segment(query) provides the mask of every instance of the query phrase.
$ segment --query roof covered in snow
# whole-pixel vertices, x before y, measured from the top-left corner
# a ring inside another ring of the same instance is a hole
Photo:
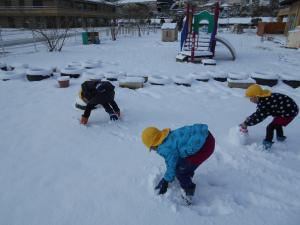
[[[250,25],[253,18],[249,17],[242,17],[238,18],[219,18],[218,23],[221,24],[248,24]],[[262,22],[272,22],[276,21],[276,18],[270,17],[255,17],[257,18],[261,18],[262,20]],[[204,20],[203,20],[199,23],[203,24],[207,24],[208,22]]]
[[[177,25],[177,23],[163,23],[161,27],[161,29],[175,29]]]
[[[83,1],[91,3],[99,3],[110,4],[114,4],[114,1],[99,0],[81,0]]]
[[[118,3],[120,4],[133,3],[137,3],[152,2],[156,2],[156,0],[119,0]]]

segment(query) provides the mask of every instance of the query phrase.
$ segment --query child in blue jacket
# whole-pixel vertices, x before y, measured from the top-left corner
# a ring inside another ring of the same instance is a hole
[[[195,191],[196,186],[192,181],[192,179],[194,172],[200,164],[210,157],[214,150],[215,144],[214,138],[208,129],[208,126],[204,124],[195,124],[190,126],[185,126],[172,131],[168,128],[161,130],[154,127],[149,127],[143,130],[142,135],[142,141],[150,150],[154,150],[165,159],[166,169],[164,176],[155,189],[159,190],[158,194],[166,194],[168,187],[168,183],[173,181],[176,175],[181,187],[185,192],[186,196],[193,196]]]

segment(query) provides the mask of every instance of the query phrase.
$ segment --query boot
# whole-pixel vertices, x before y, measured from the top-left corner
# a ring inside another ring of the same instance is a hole
[[[277,136],[276,139],[277,137],[277,141],[282,142],[284,142],[285,141],[287,137],[285,136]]]
[[[192,183],[191,187],[184,189],[185,192],[187,196],[193,196],[195,192],[196,184]]]
[[[273,142],[271,141],[264,140],[263,142],[263,146],[264,150],[269,150],[272,146]]]
[[[192,198],[194,194],[196,186],[193,182],[190,188],[182,189],[181,188],[182,193],[181,195],[183,202],[184,205],[188,206],[192,204]]]

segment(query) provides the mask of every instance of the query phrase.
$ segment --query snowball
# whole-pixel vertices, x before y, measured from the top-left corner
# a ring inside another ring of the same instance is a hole
[[[233,127],[229,129],[228,137],[228,141],[234,145],[238,146],[243,145],[245,145],[247,142],[248,138],[248,134],[242,133],[241,134],[240,129],[237,125],[236,127]]]

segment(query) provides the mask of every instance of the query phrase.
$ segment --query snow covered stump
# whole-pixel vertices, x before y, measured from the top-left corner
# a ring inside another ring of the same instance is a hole
[[[0,68],[1,70],[5,70],[6,72],[7,69],[7,67],[6,63],[2,62],[0,62]]]
[[[298,88],[300,85],[300,81],[298,80],[282,80],[282,82],[293,88]]]
[[[135,77],[142,78],[144,83],[146,83],[148,80],[148,75],[144,75],[141,73],[126,74],[125,72],[120,71],[119,73],[120,77],[126,78],[125,77],[131,78],[129,77]]]
[[[90,70],[85,72],[84,71],[83,76],[85,80],[98,81],[102,81],[100,80],[104,79],[104,75],[103,72],[93,71],[94,70]]]
[[[242,80],[236,80],[228,78],[228,87],[233,88],[237,88],[246,89],[253,84],[255,84],[255,80],[254,80],[251,78],[246,79]]]
[[[208,82],[211,77],[209,73],[207,72],[192,72],[194,73],[190,73],[189,76],[192,79],[203,82]]]
[[[61,76],[67,76],[71,78],[79,78],[81,75],[83,71],[83,69],[79,67],[75,66],[69,66],[61,70]]]
[[[176,56],[176,62],[186,62],[187,60],[187,56],[180,53]]]
[[[227,81],[227,77],[228,77],[227,73],[220,71],[213,71],[212,73],[211,71],[213,79],[220,82],[225,82]]]
[[[230,72],[229,74],[228,72],[228,77],[227,81],[228,83],[228,87],[233,88],[239,88],[246,89],[253,84],[255,84],[255,80],[251,78],[249,78],[249,75],[245,73],[240,73]]]
[[[300,78],[295,75],[285,74],[280,75],[281,78],[283,83],[284,83],[289,86],[293,88],[298,88],[300,85]]]
[[[212,59],[201,59],[201,63],[204,65],[210,65],[213,66],[211,65],[215,66],[216,64],[216,60]]]
[[[176,85],[180,85],[188,87],[191,87],[192,82],[192,78],[188,77],[176,76],[172,78],[174,82]]]
[[[40,81],[44,79],[46,79],[50,77],[52,73],[52,71],[46,69],[38,68],[31,68],[26,71],[27,76],[26,74],[28,80],[31,81]]]
[[[150,84],[154,85],[158,85],[162,86],[170,83],[171,82],[170,78],[163,76],[149,76],[148,81]]]
[[[144,83],[145,79],[142,77],[128,77],[121,79],[119,82],[119,87],[124,88],[135,89],[133,90],[137,89],[142,88],[144,87]]]
[[[21,70],[4,71],[2,71],[1,69],[0,74],[0,80],[6,81],[8,80],[17,79],[25,77],[25,72]]]
[[[120,77],[119,73],[118,73],[111,71],[107,71],[109,72],[105,72],[104,75],[105,78],[110,81],[118,81],[119,76]]]
[[[270,86],[271,87],[277,85],[278,81],[278,76],[276,74],[265,72],[254,72],[251,76],[256,82],[257,84],[262,85]]]

